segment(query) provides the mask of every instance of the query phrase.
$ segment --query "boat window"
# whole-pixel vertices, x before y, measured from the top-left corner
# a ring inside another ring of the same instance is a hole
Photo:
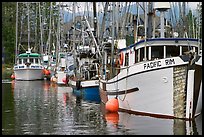
[[[153,60],[158,59],[162,59],[164,56],[164,47],[162,46],[152,46],[151,49],[151,59]]]
[[[181,55],[180,54],[180,47],[178,46],[168,46],[170,45],[166,46],[166,57],[173,57]]]
[[[26,63],[27,61],[27,59],[23,59],[23,63]]]
[[[189,52],[189,50],[188,46],[182,46],[182,55],[187,55],[185,54],[188,50]]]
[[[138,50],[134,49],[135,53],[135,63],[139,62],[138,61],[138,54],[139,56]]]
[[[36,58],[35,61],[36,64],[38,64],[38,58]]]
[[[22,60],[20,58],[17,63],[20,64],[22,64]]]
[[[143,61],[144,59],[144,47],[142,48],[140,48],[140,60],[138,61]]]
[[[146,47],[146,59],[149,60],[150,60],[148,57],[149,51],[149,47]]]
[[[33,58],[30,58],[30,61],[28,62],[33,63]]]
[[[128,66],[129,64],[129,53],[125,53],[125,66]]]
[[[195,47],[195,51],[198,55],[198,47]]]

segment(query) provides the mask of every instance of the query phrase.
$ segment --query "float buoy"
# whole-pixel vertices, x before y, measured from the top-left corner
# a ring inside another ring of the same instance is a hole
[[[57,80],[57,78],[55,77],[53,77],[53,82],[56,82]]]
[[[15,75],[13,73],[11,76],[11,79],[15,79]]]
[[[117,100],[117,98],[113,98],[109,100],[108,100],[105,105],[106,110],[110,112],[117,112],[119,108],[118,98]]]
[[[45,74],[46,69],[43,69],[43,74]]]
[[[49,70],[45,70],[44,73],[46,75],[50,75],[50,71]]]
[[[111,113],[106,113],[105,116],[106,121],[115,125],[116,124],[118,124],[119,120],[119,116],[118,112],[109,112]]]

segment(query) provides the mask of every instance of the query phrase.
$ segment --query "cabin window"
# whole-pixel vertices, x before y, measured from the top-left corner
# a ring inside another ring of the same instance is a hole
[[[146,47],[146,59],[149,60],[150,60],[148,57],[149,51],[149,47]]]
[[[198,55],[198,47],[195,47],[195,51]]]
[[[22,64],[22,60],[20,58],[18,61],[19,64]]]
[[[140,48],[140,60],[138,61],[143,61],[144,59],[144,47],[142,48]]]
[[[27,61],[27,59],[23,59],[23,63],[26,63]]]
[[[138,50],[134,49],[135,53],[135,63],[139,62],[138,61],[138,57],[139,53]]]
[[[185,54],[188,50],[189,52],[189,50],[188,46],[182,46],[182,55],[187,55]]]
[[[152,46],[151,49],[151,59],[153,60],[158,59],[162,59],[164,56],[164,47],[162,46]]]
[[[125,66],[128,66],[129,64],[129,53],[125,53]]]
[[[30,58],[30,63],[33,63],[33,58]]]
[[[173,57],[181,55],[180,54],[180,47],[178,46],[166,46],[166,57]]]
[[[38,58],[36,58],[35,61],[36,64],[38,64]]]

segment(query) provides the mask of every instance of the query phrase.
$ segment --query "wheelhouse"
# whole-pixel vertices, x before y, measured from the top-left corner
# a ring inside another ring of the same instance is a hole
[[[121,64],[122,67],[126,67],[138,63],[145,61],[148,61],[160,59],[175,57],[179,56],[186,55],[187,52],[192,51],[196,53],[197,54],[199,54],[200,50],[200,45],[201,41],[197,39],[177,38],[159,38],[157,39],[151,39],[143,40],[126,48],[120,49],[119,49],[118,53],[121,54],[123,54],[124,58],[122,63]]]

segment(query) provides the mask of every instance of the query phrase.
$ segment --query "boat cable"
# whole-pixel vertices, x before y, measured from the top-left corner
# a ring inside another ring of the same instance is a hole
[[[127,75],[125,79],[126,79],[126,83],[125,94],[122,100],[121,99],[119,100],[124,101],[126,97],[127,93],[127,83],[128,77],[129,67],[127,65]]]

